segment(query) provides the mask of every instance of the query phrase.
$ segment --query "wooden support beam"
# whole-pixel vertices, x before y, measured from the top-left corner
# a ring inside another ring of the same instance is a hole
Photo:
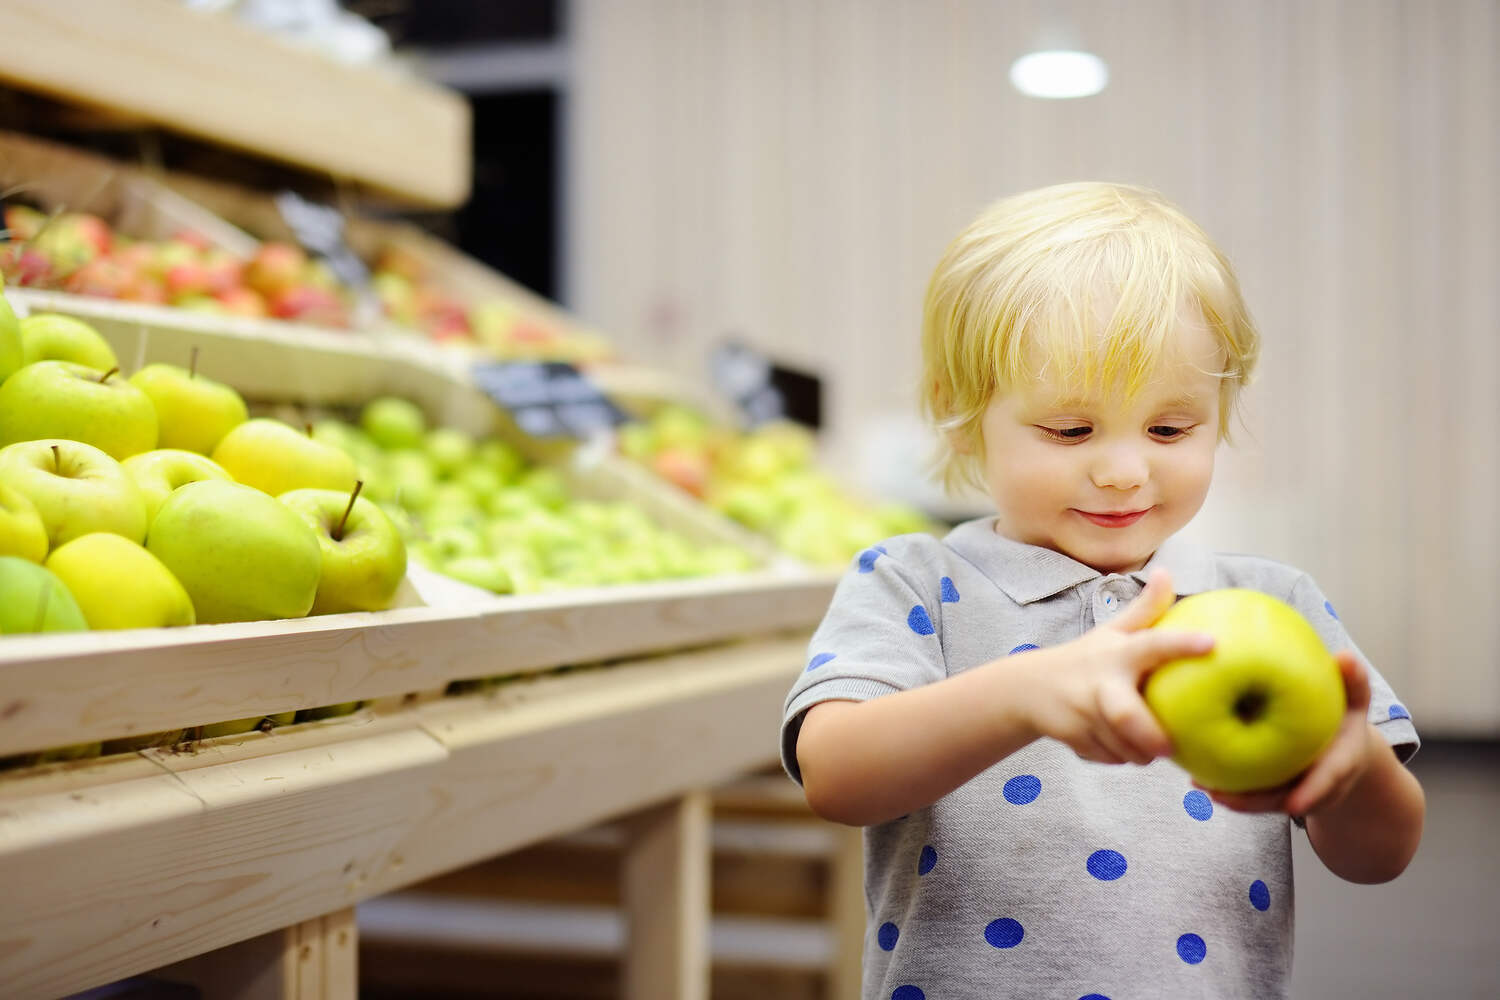
[[[707,1000],[709,988],[710,862],[710,799],[700,790],[633,818],[629,823],[622,875],[622,900],[626,917],[626,948],[622,972],[624,1000]]]

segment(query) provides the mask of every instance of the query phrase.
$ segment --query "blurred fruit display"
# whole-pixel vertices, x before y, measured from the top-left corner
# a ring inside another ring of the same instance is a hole
[[[937,530],[933,522],[919,511],[901,504],[869,502],[855,495],[816,465],[816,442],[810,430],[789,421],[777,421],[746,432],[714,422],[698,411],[680,404],[663,405],[644,420],[621,428],[618,435],[620,452],[728,516],[773,540],[783,550],[816,566],[841,566],[870,545],[896,534]]]

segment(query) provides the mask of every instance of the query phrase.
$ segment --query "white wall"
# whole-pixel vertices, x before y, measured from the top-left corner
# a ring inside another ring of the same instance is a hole
[[[1224,453],[1216,491],[1193,530],[1223,548],[1272,554],[1313,571],[1370,657],[1396,685],[1421,726],[1453,732],[1500,733],[1500,552],[1500,210],[1494,189],[1500,181],[1500,4],[1492,0],[1145,0],[1069,3],[875,0],[579,0],[574,4],[568,281],[575,309],[639,356],[698,376],[706,346],[733,330],[778,358],[825,373],[831,385],[828,459],[855,475],[862,428],[911,409],[920,297],[943,245],[989,199],[1037,185],[1087,177],[1157,186],[1195,216],[1235,260],[1266,343],[1240,445]],[[1071,23],[1074,40],[1108,60],[1113,82],[1100,97],[1063,103],[1023,99],[1006,82],[1011,60]]]

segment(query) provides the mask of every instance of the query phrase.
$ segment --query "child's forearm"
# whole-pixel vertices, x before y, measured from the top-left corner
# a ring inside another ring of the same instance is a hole
[[[863,702],[838,701],[819,704],[807,712],[798,740],[797,755],[808,803],[822,818],[857,826],[872,825],[891,820],[932,803],[1037,737],[1017,697],[1024,688],[1024,664],[1019,659],[989,663],[936,683]]]
[[[1366,884],[1389,881],[1402,873],[1415,853],[1421,837],[1425,814],[1425,797],[1418,781],[1401,763],[1373,726],[1366,726],[1372,763],[1344,799],[1307,817],[1307,832],[1314,850],[1329,870],[1347,881]]]

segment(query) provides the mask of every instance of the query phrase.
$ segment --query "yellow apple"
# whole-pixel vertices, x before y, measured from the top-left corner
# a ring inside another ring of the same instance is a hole
[[[29,499],[41,517],[51,548],[78,536],[99,531],[113,532],[138,543],[144,540],[147,526],[145,503],[135,483],[116,460],[91,445],[71,440],[46,439],[20,442],[0,449],[0,480]]]
[[[228,432],[213,451],[212,458],[237,482],[252,486],[273,497],[298,489],[309,488],[338,490],[346,494],[353,488],[357,478],[354,460],[339,449],[323,443],[279,421],[268,418],[255,418],[236,426]]]
[[[146,506],[148,530],[160,507],[170,493],[189,482],[209,480],[230,481],[230,475],[210,458],[196,452],[171,448],[161,448],[131,456],[120,463],[139,489]]]
[[[1255,590],[1228,588],[1188,596],[1175,604],[1155,624],[1159,628],[1212,634],[1216,644],[1208,654],[1168,662],[1151,673],[1144,686],[1144,698],[1173,743],[1175,760],[1202,786],[1225,793],[1272,789],[1295,778],[1324,750],[1339,728],[1347,703],[1339,667],[1313,627],[1296,609],[1276,598]]]
[[[90,324],[71,317],[55,314],[35,314],[20,321],[19,328],[23,349],[23,362],[27,365],[46,360],[66,361],[92,368],[102,373],[119,367],[118,359],[107,341]]]
[[[246,421],[248,414],[245,402],[233,388],[188,369],[165,363],[152,363],[136,372],[128,380],[149,397],[157,413],[159,425],[158,448],[179,449],[210,455],[223,437],[233,428]]]
[[[19,328],[19,322],[7,300],[0,294],[0,383],[25,364],[24,351]]]
[[[389,607],[405,574],[407,558],[404,541],[395,525],[375,503],[357,496],[358,488],[350,495],[330,490],[299,489],[279,496],[279,501],[298,514],[316,533],[322,552],[321,573],[312,614],[383,610]]]
[[[46,528],[34,504],[23,494],[0,482],[0,555],[16,556],[39,563],[45,559],[49,545]]]
[[[92,630],[185,626],[196,623],[193,605],[182,585],[158,559],[141,546],[113,533],[95,533],[77,537],[52,551],[45,564],[71,591]]]
[[[43,438],[64,438],[91,444],[118,460],[156,447],[158,433],[157,414],[148,396],[117,375],[65,361],[41,361],[26,365],[0,384],[0,445]]]

